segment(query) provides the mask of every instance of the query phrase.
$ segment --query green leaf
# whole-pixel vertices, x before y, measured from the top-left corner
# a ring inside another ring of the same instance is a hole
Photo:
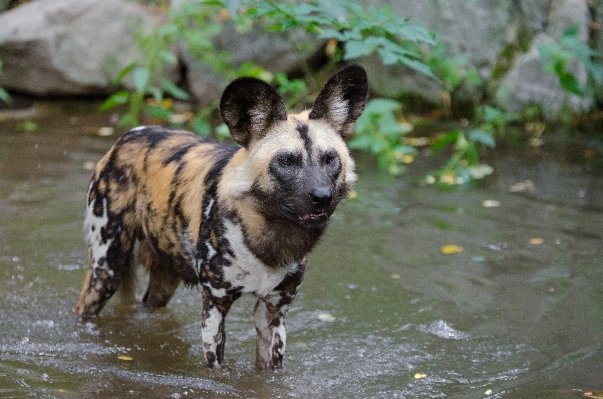
[[[384,114],[379,119],[379,131],[384,135],[391,141],[398,141],[401,135],[408,132],[408,128],[397,122],[393,114]]]
[[[166,25],[161,25],[157,31],[160,36],[166,36],[174,34],[178,32],[179,28],[176,24],[164,24]]]
[[[574,74],[570,72],[564,71],[559,71],[557,72],[559,79],[560,83],[563,89],[573,94],[579,95],[579,96],[583,95],[583,91],[580,86]]]
[[[475,144],[474,143],[470,143],[467,147],[465,155],[468,165],[471,166],[477,165],[479,161],[479,153],[477,148]]]
[[[130,98],[130,92],[124,90],[115,93],[108,97],[99,108],[100,111],[105,111],[113,108],[117,106],[122,105],[128,102]]]
[[[123,79],[126,76],[135,68],[136,64],[133,62],[128,65],[124,68],[122,69],[118,75],[112,82],[113,85],[118,85]]]
[[[211,127],[210,125],[205,118],[204,118],[199,114],[193,119],[192,123],[192,127],[193,131],[197,134],[205,137],[209,137],[211,134]]]
[[[213,50],[213,46],[212,42],[205,31],[190,30],[184,31],[184,35],[187,41],[188,48],[195,52],[204,50],[211,51]]]
[[[166,90],[166,92],[175,98],[182,100],[189,100],[190,98],[189,94],[167,79],[163,78],[160,83],[162,87]]]
[[[157,87],[153,85],[152,85],[148,87],[147,90],[153,97],[157,102],[161,102],[163,99],[163,92]]]
[[[435,36],[436,35],[421,26],[409,24],[405,24],[401,26],[397,26],[387,25],[389,29],[390,29],[401,37],[405,40],[412,41],[416,43],[422,42],[431,45],[436,45],[437,43],[434,39]]]
[[[215,131],[217,136],[223,138],[225,138],[230,137],[230,132],[226,124],[224,123],[216,127]]]
[[[406,57],[400,59],[400,61],[405,65],[412,69],[424,74],[424,75],[428,76],[437,81],[440,81],[440,79],[434,75],[429,66],[420,61],[411,59]]]
[[[378,53],[381,58],[384,65],[394,65],[399,63],[402,62],[401,58],[404,58],[403,57],[396,53],[384,49],[380,49],[379,48]]]
[[[176,64],[178,61],[177,57],[171,52],[166,50],[161,50],[159,53],[160,57],[167,63],[172,64]]]
[[[389,174],[395,176],[402,174],[404,170],[404,168],[397,163],[394,162],[390,163],[390,164],[387,169]]]
[[[135,116],[128,113],[128,114],[123,115],[120,119],[118,123],[119,126],[126,126],[131,127],[139,125],[139,121],[138,120]]]
[[[353,59],[368,55],[374,50],[373,46],[369,45],[365,42],[361,41],[350,41],[345,44],[345,52],[344,59],[347,60]]]
[[[391,99],[379,98],[375,98],[368,101],[365,107],[364,114],[379,115],[389,113],[400,110],[401,106],[400,102]]]
[[[406,145],[398,145],[400,146],[396,146],[393,150],[394,152],[398,152],[404,155],[414,155],[417,153],[417,149],[414,147]]]
[[[336,39],[340,41],[345,42],[347,38],[344,34],[337,30],[333,29],[324,29],[318,36],[318,38],[323,39]]]
[[[361,149],[365,150],[370,148],[372,141],[371,137],[369,135],[365,134],[356,134],[348,143],[349,148],[354,149]]]
[[[365,132],[373,123],[373,117],[370,113],[366,112],[363,112],[360,117],[356,120],[355,128],[355,132],[360,133]]]
[[[302,3],[300,4],[294,8],[296,16],[299,18],[301,16],[305,15],[309,15],[315,12],[319,12],[321,11],[319,7],[306,3]]]
[[[374,137],[374,138],[371,143],[370,150],[375,154],[377,154],[389,147],[389,142],[385,139],[382,137]]]
[[[146,92],[146,89],[150,78],[151,72],[149,68],[143,67],[137,67],[133,72],[133,81],[135,88],[137,92],[142,93]]]
[[[168,109],[155,105],[149,105],[145,107],[145,109],[146,113],[152,117],[167,120],[174,112]]]
[[[10,95],[4,88],[0,87],[0,101],[2,101],[10,105],[11,99]]]
[[[450,145],[457,142],[458,139],[463,133],[459,131],[455,131],[448,133],[439,138],[432,146],[432,151],[435,152],[446,146]]]
[[[480,143],[492,148],[494,148],[496,144],[493,136],[491,133],[481,130],[476,129],[469,132],[468,137],[469,141]]]

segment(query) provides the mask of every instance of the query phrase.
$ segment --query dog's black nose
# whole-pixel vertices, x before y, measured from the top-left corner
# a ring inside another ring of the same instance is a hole
[[[327,206],[331,203],[332,199],[332,193],[331,188],[327,187],[318,187],[320,188],[315,188],[309,193],[309,197],[312,204],[318,206]]]

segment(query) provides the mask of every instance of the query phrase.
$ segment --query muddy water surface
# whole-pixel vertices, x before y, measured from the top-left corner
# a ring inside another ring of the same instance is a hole
[[[582,154],[602,158],[601,145],[595,143],[547,144],[539,150],[501,151],[491,161],[497,172],[483,188],[450,194],[412,183],[410,174],[396,181],[378,173],[368,160],[360,160],[357,198],[341,204],[324,239],[311,255],[305,281],[288,317],[288,341],[284,370],[266,373],[255,370],[255,333],[252,321],[253,297],[241,298],[228,316],[225,369],[217,372],[204,368],[201,340],[201,296],[197,289],[180,288],[167,309],[150,314],[139,309],[110,304],[98,318],[82,323],[72,313],[85,272],[82,225],[86,189],[91,172],[82,166],[98,160],[117,137],[97,137],[98,128],[109,123],[106,116],[71,114],[60,108],[60,116],[39,118],[37,132],[15,133],[12,120],[0,123],[0,397],[12,398],[424,398],[578,398],[588,391],[603,391],[603,173],[583,163]],[[440,247],[451,244],[463,247],[462,253],[442,255]],[[425,158],[415,167],[417,171],[436,160]],[[485,200],[497,200],[500,206],[483,207]]]

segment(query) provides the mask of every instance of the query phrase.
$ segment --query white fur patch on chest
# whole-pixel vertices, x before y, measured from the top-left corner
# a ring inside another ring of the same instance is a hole
[[[243,237],[243,233],[240,226],[226,220],[224,223],[226,237],[234,254],[234,258],[228,258],[233,264],[223,267],[224,280],[235,286],[242,287],[242,293],[253,293],[261,297],[265,296],[274,290],[283,280],[287,274],[296,272],[300,264],[294,262],[286,267],[280,267],[276,268],[267,266],[252,254],[245,244]]]

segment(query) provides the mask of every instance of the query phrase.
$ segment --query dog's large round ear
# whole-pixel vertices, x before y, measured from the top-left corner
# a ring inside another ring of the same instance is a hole
[[[251,141],[256,140],[264,136],[269,128],[276,122],[288,119],[284,103],[280,95],[270,85],[259,79],[248,77],[243,77],[235,80],[227,86],[221,98],[220,107],[221,116],[228,127],[233,138],[243,147],[247,147]]]
[[[356,119],[362,114],[366,103],[368,91],[368,83],[366,73],[364,69],[357,65],[351,65],[342,69],[329,79],[319,94],[311,111],[309,117],[315,120],[323,119],[333,127],[344,138],[351,134],[353,131]]]

